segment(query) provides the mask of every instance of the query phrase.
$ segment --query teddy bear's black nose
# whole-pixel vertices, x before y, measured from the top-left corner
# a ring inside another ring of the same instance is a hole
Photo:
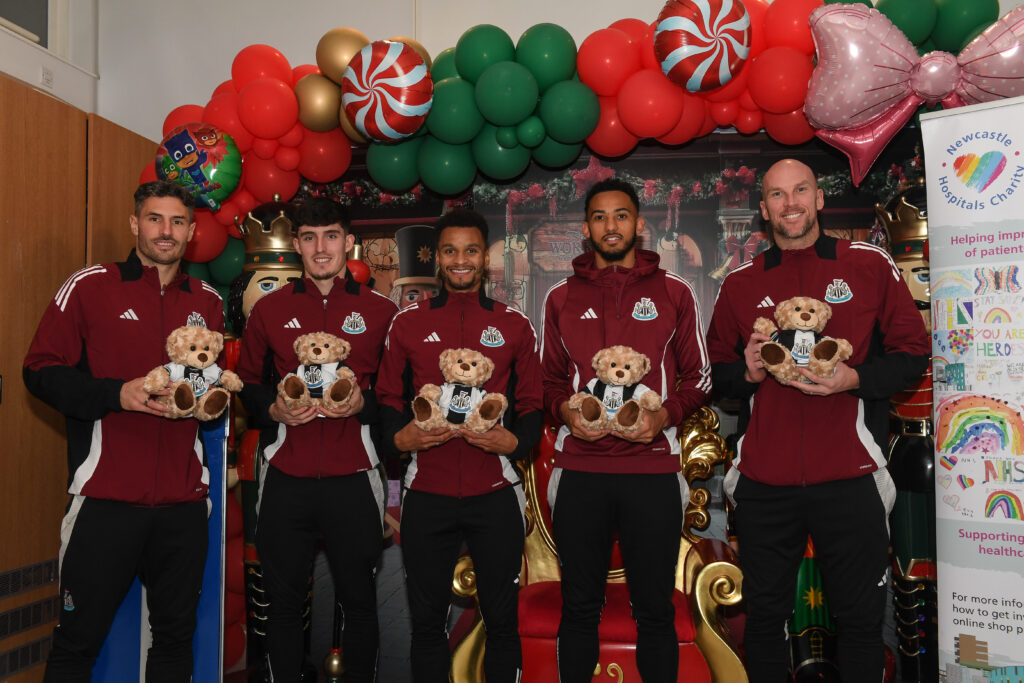
[[[800,318],[805,321],[809,321],[811,319],[811,315],[806,312],[802,312]]]
[[[199,353],[201,354],[198,354],[197,358],[200,363],[206,363],[208,359],[208,358],[207,354],[203,353]]]
[[[471,369],[469,365],[465,363],[462,363],[460,367],[463,372],[467,372]]]
[[[616,370],[615,375],[617,376],[615,377],[621,378],[625,376],[625,373],[621,370]]]
[[[314,355],[319,355],[323,352],[322,351],[319,347],[313,347],[312,351]]]

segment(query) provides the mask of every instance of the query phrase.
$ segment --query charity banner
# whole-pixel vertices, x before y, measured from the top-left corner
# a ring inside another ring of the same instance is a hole
[[[1024,668],[1024,532],[1024,278],[1024,126],[1024,97],[921,115],[927,183],[932,320],[937,561],[940,675],[948,683],[1014,680]]]

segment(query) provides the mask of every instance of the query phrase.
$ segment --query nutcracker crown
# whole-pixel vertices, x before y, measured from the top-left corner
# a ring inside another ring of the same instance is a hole
[[[294,250],[292,241],[294,228],[291,216],[293,205],[279,200],[279,196],[275,195],[275,201],[263,203],[253,208],[239,227],[245,244],[246,260],[243,270],[247,271],[280,269],[295,270],[297,264],[301,263],[299,255]]]

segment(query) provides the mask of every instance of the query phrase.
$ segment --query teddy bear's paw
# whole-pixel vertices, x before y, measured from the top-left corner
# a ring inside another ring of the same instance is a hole
[[[763,363],[767,366],[773,366],[783,364],[789,354],[787,350],[782,346],[774,342],[765,342],[760,349],[760,357]]]
[[[353,393],[353,384],[348,378],[342,378],[335,381],[331,386],[327,396],[330,400],[324,402],[330,404],[332,403],[339,406],[345,404]]]
[[[210,391],[200,403],[196,410],[195,417],[202,421],[207,421],[215,419],[221,415],[228,406],[230,395],[226,390],[214,388]]]
[[[306,392],[306,387],[304,382],[297,376],[289,373],[281,383],[281,390],[287,399],[297,400],[301,399]]]
[[[816,344],[812,351],[812,357],[817,360],[826,361],[830,360],[835,357],[839,349],[838,343],[833,339],[824,339]]]
[[[604,416],[604,406],[599,400],[592,396],[587,396],[581,400],[579,408],[580,413],[583,420],[589,422],[596,422],[601,420]]]
[[[481,419],[488,422],[492,422],[497,420],[503,412],[505,407],[499,397],[488,397],[479,404],[478,409],[478,413]]]
[[[171,400],[173,405],[172,407],[182,414],[187,414],[194,409],[196,402],[195,396],[192,387],[186,382],[181,382],[174,389]]]
[[[635,400],[629,400],[617,411],[614,421],[615,426],[621,431],[629,431],[634,430],[639,427],[641,405]]]
[[[426,423],[431,417],[434,406],[431,402],[422,396],[418,396],[413,399],[412,406],[415,421],[418,423]]]

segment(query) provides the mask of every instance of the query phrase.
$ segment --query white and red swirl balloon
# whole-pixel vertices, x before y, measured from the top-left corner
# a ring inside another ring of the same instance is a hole
[[[352,124],[366,137],[378,141],[394,141],[410,136],[421,127],[432,105],[433,84],[426,63],[414,49],[403,43],[383,40],[372,42],[354,56],[345,72],[342,84],[342,104]]]
[[[751,35],[749,14],[740,0],[668,0],[659,15],[655,31],[654,52],[663,72],[674,82],[692,92],[708,91],[728,83],[741,69],[749,54]]]

